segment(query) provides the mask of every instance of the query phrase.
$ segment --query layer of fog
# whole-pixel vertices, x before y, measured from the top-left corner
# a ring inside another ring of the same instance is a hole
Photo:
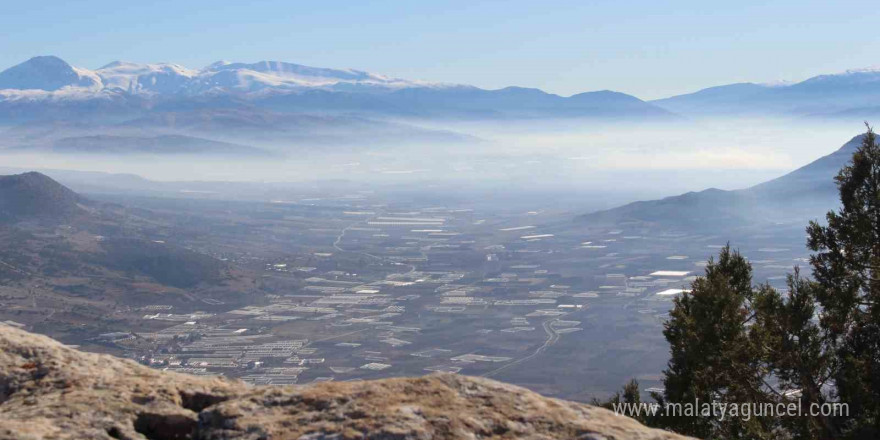
[[[735,120],[632,125],[561,120],[557,121],[505,121],[501,122],[419,121],[423,127],[445,129],[478,137],[480,141],[455,144],[410,145],[403,139],[392,145],[355,145],[344,149],[298,144],[293,152],[287,145],[271,145],[272,150],[288,153],[286,158],[271,160],[178,155],[170,156],[140,155],[117,156],[72,154],[31,153],[1,154],[0,161],[4,166],[19,169],[60,169],[133,174],[160,181],[198,181],[297,182],[340,179],[379,185],[439,186],[450,192],[492,188],[519,191],[606,194],[608,205],[626,199],[652,198],[712,187],[726,189],[744,188],[783,174],[833,151],[862,130],[859,120],[848,123],[819,123],[808,121]]]

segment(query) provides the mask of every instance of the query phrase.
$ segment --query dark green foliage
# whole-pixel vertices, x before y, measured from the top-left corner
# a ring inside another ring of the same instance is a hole
[[[763,357],[769,377],[775,384],[771,391],[773,400],[781,402],[797,402],[806,415],[813,404],[819,405],[831,402],[832,398],[822,391],[828,383],[834,360],[825,347],[823,333],[815,317],[817,283],[802,278],[797,268],[788,278],[788,295],[770,288],[762,289],[754,304],[755,323],[751,329],[753,340],[760,341],[760,348],[753,355]],[[819,415],[814,417],[790,417],[776,420],[780,428],[797,438],[834,438],[840,433],[830,418]],[[798,394],[788,396],[784,393],[797,390]]]
[[[751,268],[746,259],[726,246],[716,261],[710,258],[705,275],[693,282],[691,291],[676,299],[664,332],[672,353],[664,378],[665,392],[653,396],[661,404],[703,402],[800,405],[801,415],[765,414],[748,420],[713,416],[681,417],[661,416],[644,421],[654,425],[702,438],[880,439],[880,147],[870,126],[859,147],[836,178],[842,208],[827,214],[827,226],[812,221],[808,227],[808,247],[814,252],[810,260],[815,281],[802,278],[797,267],[788,278],[788,292],[780,292],[767,285],[753,287]],[[822,404],[846,404],[847,414],[812,414],[810,409]]]
[[[622,403],[635,404],[640,403],[639,385],[637,380],[633,379],[623,387],[622,391],[616,392],[613,396],[606,400],[593,399],[591,403],[596,406],[600,406],[607,409],[614,409],[614,405]]]
[[[814,253],[811,258],[813,273],[818,286],[816,298],[822,310],[821,327],[826,332],[825,341],[838,363],[833,375],[836,398],[850,405],[851,416],[845,425],[845,432],[852,438],[880,438],[880,150],[875,133],[869,127],[861,146],[854,154],[851,163],[842,169],[836,178],[842,206],[837,212],[829,212],[826,217],[827,226],[812,221],[808,228],[808,246]]]
[[[665,325],[664,334],[670,344],[671,358],[664,374],[665,393],[659,399],[661,403],[687,403],[704,402],[737,403],[751,402],[760,403],[772,401],[766,390],[767,374],[763,359],[754,355],[760,348],[760,341],[749,328],[756,320],[752,303],[768,289],[752,290],[752,267],[740,254],[726,246],[721,252],[717,261],[710,258],[704,276],[693,282],[691,291],[676,299],[668,321]],[[771,438],[771,422],[759,417],[746,420],[739,418],[721,420],[717,418],[667,414],[657,420],[659,425],[676,431],[703,438]]]
[[[639,384],[637,380],[631,379],[622,389],[606,400],[592,399],[591,404],[628,416],[647,426],[661,426],[661,420],[658,415],[659,405],[652,402],[642,402],[639,389]]]

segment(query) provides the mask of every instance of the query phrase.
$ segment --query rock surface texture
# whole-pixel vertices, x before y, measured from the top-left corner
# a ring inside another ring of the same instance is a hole
[[[597,440],[626,439],[684,439],[673,434],[644,427],[637,422],[596,407],[543,397],[525,389],[489,380],[449,374],[355,382],[332,382],[305,386],[253,387],[226,379],[197,377],[163,372],[110,356],[79,352],[46,337],[0,324],[0,439],[251,439],[341,440],[346,439],[568,439]]]

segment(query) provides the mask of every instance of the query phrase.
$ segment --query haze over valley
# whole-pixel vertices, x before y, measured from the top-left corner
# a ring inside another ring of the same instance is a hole
[[[517,87],[488,90],[471,86],[395,78],[353,69],[318,68],[283,62],[218,62],[202,68],[116,61],[95,69],[75,67],[55,56],[38,56],[0,72],[0,140],[9,201],[3,204],[6,237],[29,250],[8,250],[2,261],[9,281],[2,316],[11,321],[93,349],[198,371],[273,378],[244,369],[250,361],[268,362],[289,381],[418,374],[433,369],[497,376],[554,395],[584,400],[611,391],[630,376],[650,382],[664,366],[666,351],[658,330],[676,290],[691,282],[708,256],[727,241],[762,257],[754,262],[761,278],[777,283],[793,266],[804,263],[803,224],[837,205],[832,177],[851,155],[860,138],[848,142],[875,110],[867,104],[880,92],[880,71],[863,70],[827,75],[788,85],[734,84],[652,101],[609,90],[563,96]],[[224,348],[168,347],[167,337],[200,331],[218,335],[242,328],[221,338]],[[239,335],[253,347],[293,338],[302,346],[284,348],[285,359],[259,360],[238,344]],[[198,367],[186,357],[209,357],[212,350],[231,359],[220,369]],[[574,365],[603,365],[587,381]],[[15,195],[18,187],[32,188],[31,196]]]
[[[483,172],[480,161],[472,161],[474,176],[449,178],[403,172],[365,178],[353,167],[337,176],[322,168],[319,177],[293,172],[321,162],[295,165],[303,156],[292,155],[276,166],[287,171],[275,182],[247,181],[247,169],[261,170],[269,180],[273,168],[250,158],[211,161],[212,152],[165,153],[153,151],[147,164],[117,146],[115,162],[127,163],[126,171],[148,170],[166,160],[194,173],[189,178],[171,173],[166,181],[96,170],[105,163],[90,152],[64,152],[91,172],[50,162],[42,172],[11,175],[1,180],[4,240],[11,244],[0,257],[4,282],[0,320],[54,337],[87,350],[113,353],[164,369],[204,375],[220,374],[263,385],[418,375],[438,371],[489,377],[525,386],[543,394],[582,401],[609,394],[629,378],[637,377],[644,388],[658,387],[668,354],[660,330],[674,299],[700,274],[707,258],[729,242],[750,256],[758,279],[784,289],[785,274],[806,261],[803,224],[837,205],[832,178],[862,138],[847,136],[821,147],[830,154],[789,173],[751,166],[702,170],[682,156],[680,163],[629,163],[613,149],[638,151],[650,158],[675,154],[672,145],[709,131],[704,124],[685,120],[672,130],[659,125],[638,126],[649,140],[625,141],[623,126],[582,118],[573,120],[528,121],[503,133],[500,124],[481,132],[480,139],[503,135],[514,145],[506,155],[482,159],[508,165],[519,148],[524,163],[541,156],[545,161],[526,170]],[[573,145],[603,145],[579,161],[598,175],[573,178],[584,169],[562,167],[550,152],[526,152],[531,138],[550,139],[547,149],[572,154]],[[430,146],[396,153],[442,175],[448,164],[435,165],[436,156],[455,162],[454,146]],[[197,178],[203,153],[205,166],[223,162],[244,174],[230,181]],[[637,195],[662,195],[685,190],[709,178],[731,190],[709,189],[652,201],[634,202]],[[757,126],[761,134],[733,131],[716,145],[731,145],[776,130],[788,142],[785,130]],[[572,134],[567,128],[581,123],[600,134]],[[460,127],[481,128],[486,121],[452,121]],[[819,131],[809,126],[793,138]]]
[[[590,91],[566,97],[519,87],[488,90],[466,85],[395,78],[354,69],[321,68],[276,61],[250,63],[218,62],[199,69],[166,63],[140,64],[118,61],[93,69],[73,66],[56,56],[38,56],[0,72],[0,151],[4,165],[12,169],[66,169],[134,174],[155,180],[273,181],[278,182],[343,179],[399,184],[413,181],[484,186],[499,182],[528,190],[564,190],[610,194],[601,206],[713,187],[732,189],[748,187],[820,158],[858,130],[858,124],[876,114],[867,103],[880,83],[880,72],[868,69],[825,75],[788,85],[737,84],[651,101],[614,91]]]

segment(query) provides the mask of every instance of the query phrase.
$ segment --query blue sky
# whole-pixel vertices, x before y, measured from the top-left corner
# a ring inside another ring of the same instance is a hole
[[[880,7],[869,1],[695,1],[431,1],[276,1],[190,0],[139,2],[92,0],[7,1],[0,16],[0,70],[37,55],[54,54],[77,66],[95,68],[114,60],[141,62],[167,61],[198,68],[220,59],[250,62],[268,59],[325,67],[350,67],[411,79],[471,84],[487,88],[510,86],[535,87],[564,95],[599,89],[619,90],[648,100],[719,84],[747,81],[801,80],[814,75],[880,64]]]

